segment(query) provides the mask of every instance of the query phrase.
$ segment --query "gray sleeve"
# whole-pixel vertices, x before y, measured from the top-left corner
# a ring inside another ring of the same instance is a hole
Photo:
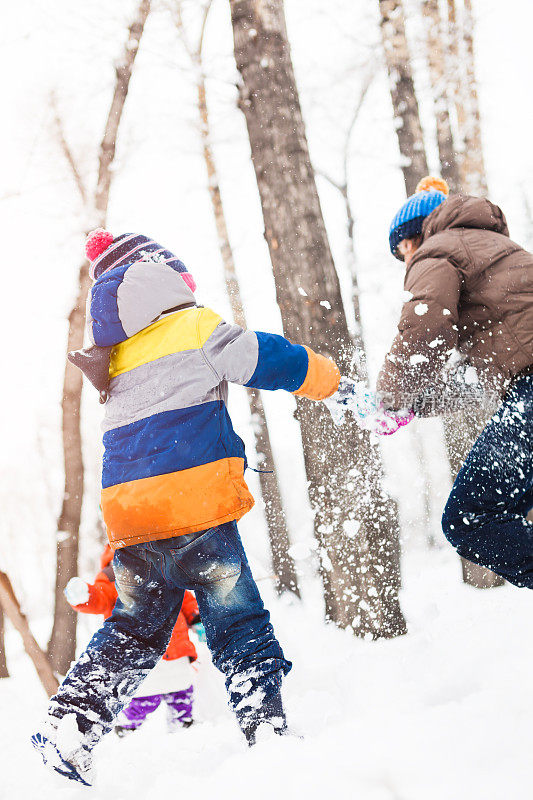
[[[256,368],[258,359],[258,341],[255,332],[244,330],[239,326],[222,321],[217,326],[204,345],[202,349],[205,359],[217,375],[220,381],[224,380],[244,385],[250,380]]]

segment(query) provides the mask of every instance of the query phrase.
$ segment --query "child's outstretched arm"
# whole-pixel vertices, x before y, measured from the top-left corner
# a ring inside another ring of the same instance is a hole
[[[118,596],[114,583],[102,572],[96,576],[94,584],[90,584],[77,577],[70,580],[65,589],[65,596],[70,605],[78,612],[93,614],[109,614],[115,603]]]
[[[198,605],[195,596],[189,591],[185,591],[181,609],[189,626],[193,625],[198,622],[200,622],[200,615]]]
[[[273,390],[282,389],[313,400],[321,400],[336,392],[340,379],[340,372],[334,361],[316,353],[308,347],[293,344],[283,337],[275,334],[244,330],[238,326],[227,323],[208,309],[204,309],[205,323],[210,318],[214,328],[202,347],[205,358],[220,381],[225,380],[253,388]]]
[[[200,642],[205,642],[206,640],[205,628],[201,620],[199,609],[195,596],[189,591],[185,591],[184,597],[181,610],[185,618],[188,627],[194,630]]]

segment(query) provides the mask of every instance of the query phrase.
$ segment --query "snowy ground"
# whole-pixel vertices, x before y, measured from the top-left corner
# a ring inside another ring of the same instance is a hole
[[[43,770],[28,742],[29,734],[45,708],[46,700],[15,640],[9,642],[15,679],[0,681],[0,704],[3,721],[0,730],[1,798],[30,798],[66,800],[80,797],[155,800],[160,797],[229,798],[360,798],[364,800],[482,800],[527,797],[530,783],[533,699],[531,684],[532,595],[509,586],[484,592],[461,585],[456,556],[446,547],[439,550],[414,549],[406,560],[403,605],[409,620],[409,635],[391,642],[363,642],[322,623],[318,606],[315,611],[270,600],[276,628],[294,667],[286,682],[286,702],[292,726],[304,736],[303,740],[274,737],[248,750],[225,706],[222,684],[204,652],[198,676],[198,713],[203,719],[189,730],[170,735],[165,733],[163,716],[151,718],[143,729],[125,741],[110,735],[97,752],[98,783],[91,789],[80,788]]]

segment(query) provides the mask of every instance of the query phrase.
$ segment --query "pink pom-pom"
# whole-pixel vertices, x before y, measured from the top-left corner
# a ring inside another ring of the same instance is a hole
[[[99,228],[90,232],[87,237],[85,245],[85,251],[88,259],[92,262],[108,248],[114,239],[113,235],[104,229]]]

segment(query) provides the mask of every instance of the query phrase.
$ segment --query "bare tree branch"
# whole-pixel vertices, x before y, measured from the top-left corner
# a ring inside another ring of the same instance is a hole
[[[20,604],[16,597],[8,575],[0,570],[0,604],[14,627],[21,635],[26,652],[33,662],[39,678],[49,697],[55,693],[59,685],[46,654],[41,649],[31,632],[27,619],[21,610]]]
[[[62,152],[69,166],[76,186],[80,195],[83,205],[87,207],[88,198],[87,191],[75,158],[66,138],[63,122],[59,112],[56,95],[53,91],[50,98],[50,102],[53,112],[53,120],[55,125],[59,143]]]

